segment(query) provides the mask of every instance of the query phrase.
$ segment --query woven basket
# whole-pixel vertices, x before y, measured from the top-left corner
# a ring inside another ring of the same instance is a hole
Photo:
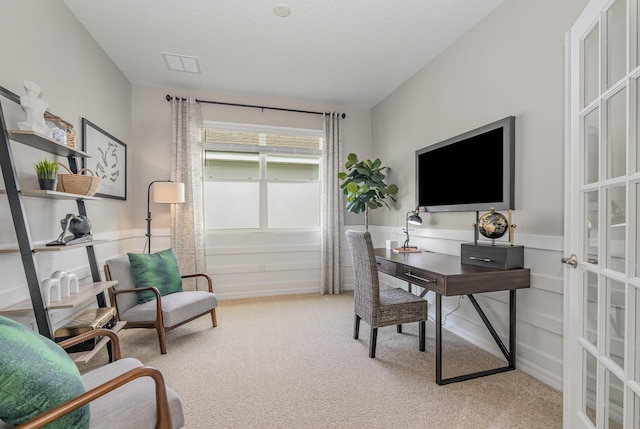
[[[62,192],[82,195],[87,196],[93,196],[97,191],[101,183],[102,179],[94,175],[93,171],[87,168],[82,168],[77,174],[73,174],[69,168],[63,164],[58,164],[62,167],[67,170],[69,174],[59,174],[58,176],[57,191]],[[82,175],[83,171],[88,171],[91,175]]]

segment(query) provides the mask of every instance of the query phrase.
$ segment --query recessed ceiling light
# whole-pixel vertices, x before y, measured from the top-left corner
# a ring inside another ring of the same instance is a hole
[[[196,57],[187,56],[175,54],[165,53],[161,53],[164,57],[167,65],[170,70],[186,72],[195,73],[200,73],[198,61]]]
[[[285,4],[280,3],[282,4],[276,4],[273,9],[274,12],[277,16],[282,17],[286,17],[290,15],[291,11],[289,7]]]

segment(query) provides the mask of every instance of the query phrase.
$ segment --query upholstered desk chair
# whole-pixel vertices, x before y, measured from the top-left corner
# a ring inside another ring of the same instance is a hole
[[[3,374],[2,388],[0,392],[0,427],[21,429],[87,427],[91,429],[132,428],[144,428],[178,429],[185,425],[181,398],[165,383],[161,371],[145,365],[135,358],[122,358],[117,334],[105,329],[89,331],[59,343],[53,341],[10,319],[0,316],[0,370]],[[64,349],[97,336],[108,336],[112,342],[112,362],[81,375],[78,369]]]
[[[402,333],[402,324],[419,322],[419,351],[425,351],[425,329],[428,316],[428,302],[421,298],[403,289],[398,288],[383,290],[379,289],[379,281],[376,261],[370,233],[358,231],[348,230],[346,233],[352,257],[355,281],[354,300],[355,319],[354,326],[354,339],[358,339],[360,322],[361,318],[370,325],[369,357],[374,359],[375,355],[377,336],[377,328],[396,324],[398,333]]]
[[[109,293],[111,305],[115,306],[118,320],[127,321],[125,328],[147,328],[156,329],[162,354],[166,354],[166,342],[165,333],[209,313],[213,328],[217,326],[216,310],[217,304],[217,297],[213,292],[212,279],[205,273],[184,275],[177,274],[182,278],[201,277],[207,279],[208,291],[179,291],[166,294],[160,292],[163,285],[141,287],[137,287],[132,274],[130,261],[128,255],[123,255],[118,257],[107,260],[104,268],[106,280],[118,280],[117,284],[109,289]],[[138,294],[144,291],[154,294],[149,300],[141,303]]]

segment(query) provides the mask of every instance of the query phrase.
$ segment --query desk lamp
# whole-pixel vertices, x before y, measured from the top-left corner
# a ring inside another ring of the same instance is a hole
[[[403,246],[403,249],[406,250],[410,247],[409,244],[409,224],[420,225],[422,224],[422,220],[419,214],[419,207],[415,207],[417,209],[407,212],[406,217],[406,226],[403,232],[406,234],[406,239]]]
[[[150,201],[151,187],[155,182],[154,191],[154,203],[184,203],[185,199],[184,183],[179,183],[168,180],[157,180],[151,182],[148,187],[147,210],[147,231],[146,236],[147,238],[146,247],[148,247],[148,253],[151,253],[151,222]]]

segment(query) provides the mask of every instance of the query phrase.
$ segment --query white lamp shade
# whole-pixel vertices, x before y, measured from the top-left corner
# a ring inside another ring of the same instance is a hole
[[[153,201],[156,203],[184,203],[185,199],[184,183],[168,182],[155,182],[153,188]]]

